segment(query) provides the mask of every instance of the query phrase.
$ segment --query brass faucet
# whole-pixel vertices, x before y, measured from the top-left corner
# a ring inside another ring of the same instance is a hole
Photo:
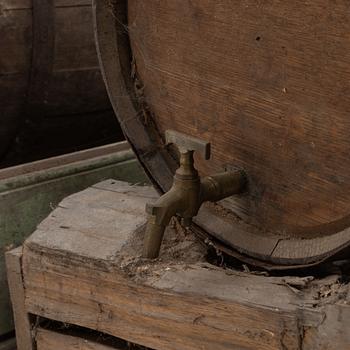
[[[210,159],[210,143],[201,140],[169,129],[165,134],[167,144],[173,143],[177,146],[180,153],[180,166],[177,170],[174,176],[174,181],[170,190],[159,198],[155,203],[146,205],[146,210],[149,215],[145,235],[143,257],[153,259],[158,257],[165,229],[173,216],[177,215],[182,218],[182,224],[186,227],[190,227],[193,217],[197,215],[202,203],[206,201],[210,201],[215,202],[242,191],[246,179],[243,171],[229,171],[211,176],[206,176],[202,180],[194,166],[193,155],[195,151],[201,153],[205,160]]]

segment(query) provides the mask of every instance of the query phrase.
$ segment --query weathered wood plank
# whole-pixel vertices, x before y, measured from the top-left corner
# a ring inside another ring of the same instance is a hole
[[[73,7],[56,9],[55,14],[55,22],[58,29],[56,33],[55,54],[54,70],[71,69],[69,70],[92,68],[99,70],[99,69],[95,46],[93,29],[91,3],[89,7]]]
[[[29,72],[28,89],[26,99],[26,108],[25,112],[27,116],[31,116],[34,120],[44,114],[45,109],[49,92],[50,82],[53,69],[53,65],[55,54],[55,38],[57,29],[55,25],[55,15],[54,0],[48,0],[43,3],[39,0],[32,0],[32,41],[31,46],[32,50],[30,70]]]
[[[127,142],[125,141],[113,144],[107,145],[85,150],[46,159],[8,168],[0,169],[0,180],[8,179],[13,177],[35,172],[49,169],[55,167],[66,165],[71,163],[78,162],[98,157],[105,156],[108,154],[129,150],[130,148]]]
[[[303,350],[314,350],[343,349],[350,349],[350,333],[349,329],[350,311],[350,303],[347,304],[331,305],[326,306],[325,313],[327,315],[324,321],[317,329],[313,328],[306,328],[303,335],[303,342],[304,346]]]
[[[0,123],[0,156],[5,152],[10,142],[13,138],[18,128],[23,117],[21,115],[25,102],[25,97],[27,92],[28,72],[30,67],[32,34],[32,18],[30,10],[20,11],[6,11],[3,9],[4,5],[0,0],[0,20],[1,42],[0,67],[0,108],[1,112]]]
[[[39,328],[36,334],[36,340],[37,350],[114,350],[124,350],[125,348],[118,347],[113,347],[100,344],[100,343],[89,340],[83,337],[68,335],[70,334],[59,333]]]
[[[27,165],[22,169],[21,167],[9,168],[0,172],[0,250],[4,252],[14,246],[20,245],[26,237],[34,231],[39,222],[45,218],[58,204],[64,197],[104,179],[113,178],[133,182],[146,182],[145,176],[131,151],[125,148],[126,144],[122,142],[121,146],[113,145],[81,152],[69,155],[36,162]],[[6,280],[4,256],[0,254],[0,335],[9,332],[13,329],[12,317]]]
[[[24,244],[23,268],[26,293],[26,307],[28,312],[51,319],[97,330],[156,350],[233,349],[276,349],[301,350],[304,345],[319,350],[324,343],[321,334],[338,334],[341,339],[335,339],[327,350],[340,349],[339,344],[350,345],[345,325],[350,321],[346,305],[342,321],[332,322],[342,310],[346,286],[339,284],[333,297],[339,295],[339,301],[331,299],[327,307],[327,296],[322,299],[322,306],[317,298],[322,280],[312,285],[312,280],[295,277],[269,277],[215,267],[205,262],[206,251],[196,240],[192,234],[186,234],[177,226],[168,228],[159,261],[151,262],[140,259],[144,231],[143,226],[146,218],[143,206],[155,196],[153,189],[142,187],[139,192],[137,187],[118,182],[106,181],[65,199]],[[326,322],[329,309],[338,314]]]
[[[3,75],[16,74],[20,73],[25,76],[19,75],[15,76],[21,85],[21,80],[23,80],[27,83],[28,76],[27,74],[30,67],[32,34],[32,15],[30,10],[17,12],[7,11],[0,14],[0,26],[2,34],[1,39],[0,76],[0,87],[2,87]]]
[[[98,67],[94,66],[87,69],[78,69],[72,70],[66,69],[54,71],[52,77],[52,85],[50,88],[50,94],[48,97],[48,101],[51,107],[46,110],[47,116],[55,116],[72,114],[73,118],[75,113],[88,113],[97,110],[101,111],[109,109],[109,104],[108,97],[105,92],[105,88],[102,81]],[[76,86],[81,86],[82,82],[87,86],[91,86],[91,89],[77,89]]]
[[[1,3],[1,10],[4,11],[16,11],[32,9],[32,0],[2,0]],[[55,0],[55,7],[65,7],[86,6],[91,6],[91,2],[88,0]]]
[[[28,314],[24,304],[25,294],[23,280],[21,261],[22,257],[22,248],[20,247],[5,254],[6,255],[7,274],[13,308],[16,330],[17,350],[34,350],[34,344],[31,332],[31,326]]]
[[[26,251],[26,307],[32,313],[59,321],[66,322],[98,330],[143,345],[160,350],[173,349],[246,349],[280,349],[281,344],[288,345],[287,349],[298,349],[299,339],[297,318],[293,313],[278,309],[266,309],[248,306],[233,301],[227,292],[228,301],[219,299],[215,293],[208,295],[185,293],[178,284],[177,293],[170,291],[179,278],[166,281],[162,271],[160,271],[160,282],[164,278],[163,291],[143,286],[131,285],[114,271],[107,273],[91,267],[91,262],[84,262],[89,268],[71,264],[65,268],[60,268],[46,256],[40,259]],[[224,282],[213,271],[209,276],[217,289]],[[192,283],[198,291],[206,285],[196,279],[186,280],[186,285]],[[233,289],[237,281],[232,280],[226,290]],[[111,274],[117,275],[111,279]],[[183,270],[178,271],[181,276]],[[67,259],[63,259],[67,265]]]

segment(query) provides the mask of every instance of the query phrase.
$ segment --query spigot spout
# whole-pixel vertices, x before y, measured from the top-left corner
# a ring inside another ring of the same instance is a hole
[[[176,192],[174,188],[162,196],[152,205],[146,205],[146,211],[148,212],[149,216],[146,228],[145,236],[144,240],[143,257],[151,259],[154,259],[158,257],[165,230],[171,219],[177,212],[181,206],[181,199],[178,195],[177,190]]]
[[[160,250],[166,226],[157,224],[156,219],[157,218],[150,216],[146,228],[144,243],[143,257],[150,259],[156,259],[159,255]]]
[[[204,142],[200,140],[175,132],[167,131],[167,136],[173,143],[179,140],[180,160],[180,166],[177,170],[174,177],[174,181],[171,189],[157,200],[155,204],[146,206],[149,216],[145,234],[143,257],[153,259],[158,257],[165,230],[170,221],[171,217],[177,215],[182,218],[182,222],[188,227],[191,223],[193,217],[197,215],[202,203],[206,201],[217,201],[237,193],[241,192],[245,184],[245,177],[243,171],[226,172],[224,173],[206,177],[201,180],[194,166],[193,151],[200,150],[207,160],[210,155],[210,144]]]

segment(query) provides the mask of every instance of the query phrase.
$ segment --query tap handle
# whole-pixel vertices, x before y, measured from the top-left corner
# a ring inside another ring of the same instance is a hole
[[[165,134],[166,142],[167,144],[174,143],[178,148],[180,153],[184,154],[190,151],[194,151],[199,152],[202,156],[206,160],[210,159],[211,150],[210,143],[194,137],[172,130],[166,130]]]

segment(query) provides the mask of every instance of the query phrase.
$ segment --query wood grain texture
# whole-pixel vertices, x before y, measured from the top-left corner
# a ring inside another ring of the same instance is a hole
[[[319,287],[327,284],[321,280],[314,284],[298,277],[268,277],[232,270],[221,269],[205,262],[206,251],[190,233],[186,235],[174,227],[167,230],[159,261],[152,262],[140,258],[141,254],[145,219],[144,205],[155,197],[155,191],[147,187],[130,186],[124,183],[106,181],[82,192],[66,198],[25,243],[23,259],[24,280],[26,295],[25,304],[28,312],[51,319],[94,329],[131,342],[158,350],[226,349],[299,350],[303,349],[306,330],[309,335],[309,349],[321,350],[325,343],[321,335],[335,333],[339,335],[327,350],[339,349],[339,343],[349,345],[348,332],[343,326],[349,322],[346,285],[339,284],[332,298],[317,300]],[[338,316],[343,312],[344,317],[340,323],[327,322],[328,307]],[[297,289],[292,285],[304,283],[305,289]]]
[[[6,10],[1,7],[0,18],[0,26],[2,34],[1,39],[1,51],[2,53],[0,59],[0,76],[17,73],[26,73],[30,66],[32,35],[32,15],[29,10],[19,11]]]
[[[114,153],[125,151],[130,151],[130,145],[125,141],[89,149],[54,157],[48,158],[43,160],[25,164],[7,168],[0,169],[0,180],[4,180],[39,171],[46,170],[46,171],[51,168],[58,167],[69,164],[79,162],[93,158],[99,157],[103,157],[109,154]],[[130,157],[125,160],[132,159],[132,155],[130,152]]]
[[[73,336],[67,334],[59,333],[39,328],[36,335],[36,340],[37,350],[114,350],[122,350],[122,348],[111,347],[95,342],[88,340],[83,337]]]
[[[33,33],[32,50],[31,65],[29,75],[29,79],[28,90],[26,100],[26,115],[31,117],[34,119],[43,118],[45,106],[49,93],[48,89],[50,84],[50,79],[52,72],[55,53],[55,34],[56,30],[55,25],[55,15],[54,0],[48,0],[43,3],[39,0],[32,0],[32,23]]]
[[[278,0],[264,2],[248,1],[156,1],[128,0],[128,26],[133,55],[139,76],[144,86],[144,95],[155,117],[155,122],[161,133],[170,128],[200,137],[212,142],[212,160],[208,162],[197,159],[198,168],[205,174],[219,171],[226,163],[243,167],[248,173],[251,187],[248,195],[225,203],[240,216],[261,227],[288,235],[306,236],[316,233],[328,233],[349,227],[350,178],[348,157],[350,124],[348,116],[350,94],[349,38],[350,22],[348,17],[349,3],[344,0],[335,4],[322,0],[311,2],[299,1],[287,2]]]
[[[32,265],[32,270],[27,272],[27,307],[30,312],[56,320],[95,329],[158,350],[193,349],[280,349],[281,342],[289,344],[288,349],[298,349],[299,338],[297,320],[292,313],[277,311],[259,310],[230,301],[218,300],[211,292],[208,297],[196,294],[188,295],[178,287],[178,294],[169,290],[169,279],[163,291],[136,285],[128,286],[127,281],[119,280],[120,276],[108,280],[109,275],[93,268],[87,269],[70,266],[73,271],[79,268],[79,274],[71,275],[68,269],[55,268],[44,258],[40,269],[37,256],[30,256],[28,251],[28,263]],[[213,281],[216,289],[223,281],[216,277]],[[185,280],[186,285],[193,283],[199,287],[198,280]],[[178,282],[178,279],[171,279],[171,286]],[[215,272],[206,277],[215,278]],[[230,283],[228,288],[235,286]]]
[[[298,12],[294,13],[294,5],[279,1],[260,4],[251,1],[210,3],[206,1],[183,2],[170,1],[145,3],[135,0],[114,2],[114,12],[108,0],[94,0],[94,9],[100,62],[111,101],[126,135],[156,188],[164,192],[169,189],[176,166],[171,148],[164,146],[163,129],[172,128],[207,139],[213,143],[213,159],[205,164],[198,158],[199,170],[203,174],[221,171],[226,164],[240,166],[248,172],[249,188],[246,194],[226,199],[220,203],[222,216],[233,214],[230,233],[226,230],[226,244],[255,258],[275,264],[301,265],[319,262],[350,244],[346,202],[347,188],[342,181],[348,176],[345,157],[347,140],[342,133],[346,129],[338,128],[330,142],[326,137],[330,119],[323,112],[318,120],[306,107],[313,103],[319,106],[326,103],[325,88],[319,85],[319,94],[308,94],[316,85],[310,79],[307,92],[303,93],[300,100],[298,93],[289,93],[290,87],[279,90],[273,77],[278,65],[271,65],[271,71],[266,68],[273,57],[279,54],[271,49],[281,41],[290,42],[287,58],[281,59],[282,66],[290,72],[290,82],[300,78],[300,71],[312,74],[319,74],[302,60],[314,49],[322,59],[325,53],[321,49],[327,35],[323,33],[313,46],[308,42],[316,23],[307,21],[313,16],[308,11],[321,12],[330,8],[321,1],[311,4],[298,4]],[[261,254],[259,250],[264,241],[272,238],[275,243],[267,250],[269,254]],[[340,105],[337,116],[346,124],[344,104]],[[263,26],[267,32],[263,46],[261,36],[253,34]],[[221,225],[210,233],[216,238],[222,238]],[[252,232],[256,234],[248,247],[244,237]],[[339,20],[331,30],[337,30],[346,22]],[[235,235],[237,228],[243,239],[238,243]],[[291,66],[294,56],[298,58],[298,67]],[[295,133],[288,125],[296,125],[300,132]],[[301,78],[296,85],[295,91],[304,84]],[[300,112],[294,119],[293,108],[299,108]],[[287,142],[285,146],[277,147],[280,139]],[[315,67],[319,63],[315,54],[312,63]],[[309,142],[313,150],[308,152],[305,142]],[[326,65],[327,70],[337,69],[335,65]],[[335,60],[342,59],[334,48]],[[335,142],[344,150],[333,148]],[[342,17],[338,8],[334,15]],[[216,220],[221,220],[220,215],[214,213]],[[326,80],[326,84],[333,84],[334,80]],[[304,26],[295,25],[299,19]],[[260,76],[253,72],[262,69]],[[340,36],[346,45],[346,37]],[[339,8],[346,5],[341,1]],[[285,15],[292,11],[294,16]]]
[[[28,83],[28,73],[30,68],[31,56],[32,28],[32,17],[29,10],[19,11],[12,11],[6,10],[7,3],[4,5],[0,0],[0,27],[1,37],[0,42],[1,46],[0,65],[0,107],[1,111],[0,120],[0,155],[5,152],[8,146],[15,134],[22,118],[20,116],[25,106]]]
[[[19,0],[14,1],[0,0],[0,29],[1,33],[0,78],[0,106],[1,110],[0,123],[0,155],[4,154],[23,121],[30,114],[35,120],[49,116],[58,116],[67,115],[66,118],[71,118],[77,113],[92,113],[109,109],[110,105],[99,69],[94,40],[91,6],[90,2],[84,0],[66,1],[68,0],[46,1],[44,5],[39,1]]]
[[[27,164],[25,167],[8,168],[0,172],[0,252],[8,251],[12,247],[20,245],[36,228],[39,223],[58,205],[63,198],[75,192],[86,188],[103,179],[112,178],[135,183],[144,183],[146,179],[131,150],[123,150],[117,145],[88,150],[69,155]],[[6,276],[6,271],[4,255],[0,253],[0,335],[6,334],[14,330],[14,326]],[[124,142],[121,146],[127,146]]]
[[[350,335],[347,321],[350,317],[350,305],[347,303],[340,306],[338,305],[330,307],[326,306],[326,311],[327,317],[317,331],[314,329],[306,329],[304,336],[304,346],[303,350],[328,350],[336,347],[339,349],[348,349],[350,345]],[[335,341],[337,341],[337,345],[334,345]]]
[[[110,104],[101,75],[96,52],[94,37],[91,4],[88,6],[76,6],[56,8],[55,13],[55,25],[57,29],[55,35],[55,54],[46,105],[48,105],[46,113],[51,116],[60,114],[89,113],[110,108]]]
[[[140,117],[142,114],[142,110],[138,103],[135,93],[133,83],[130,78],[132,74],[131,60],[128,41],[128,33],[124,24],[127,20],[127,3],[123,1],[115,3],[119,6],[118,10],[112,11],[109,1],[97,1],[93,0],[94,24],[98,55],[101,69],[103,76],[113,108],[126,136],[127,140],[131,143],[139,160],[144,167],[147,174],[154,185],[159,192],[163,192],[171,188],[173,173],[175,166],[174,161],[171,168],[168,156],[166,158],[166,151],[159,138],[159,133],[152,127],[145,125]]]
[[[2,11],[8,11],[12,10],[17,11],[23,11],[28,9],[32,9],[32,0],[2,0],[1,3],[1,7]],[[55,7],[67,7],[86,6],[90,7],[92,3],[88,0],[55,0]]]
[[[6,259],[7,273],[8,280],[15,321],[16,329],[17,350],[34,350],[34,343],[31,332],[31,326],[28,313],[27,312],[24,304],[25,294],[23,282],[22,267],[21,263],[22,255],[22,248],[20,247],[5,254]]]

